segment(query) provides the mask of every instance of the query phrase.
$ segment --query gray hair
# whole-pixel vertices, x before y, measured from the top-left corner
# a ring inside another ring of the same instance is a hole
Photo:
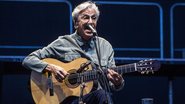
[[[75,8],[74,9],[72,13],[73,22],[75,23],[81,11],[85,10],[89,8],[91,8],[95,10],[97,14],[97,18],[98,16],[99,18],[100,12],[98,8],[95,3],[94,3],[90,1],[86,1],[88,2],[84,2],[80,4]]]

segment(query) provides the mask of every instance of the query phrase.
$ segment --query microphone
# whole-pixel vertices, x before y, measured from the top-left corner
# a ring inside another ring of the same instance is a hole
[[[95,34],[97,34],[96,30],[89,24],[87,24],[87,26],[90,30],[91,28],[91,31]]]

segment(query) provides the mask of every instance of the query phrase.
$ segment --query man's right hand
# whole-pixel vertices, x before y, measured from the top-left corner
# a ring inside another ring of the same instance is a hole
[[[62,67],[52,64],[48,64],[46,68],[45,69],[45,70],[53,73],[57,81],[61,82],[64,81],[62,80],[66,78],[66,77],[69,73],[62,68]]]

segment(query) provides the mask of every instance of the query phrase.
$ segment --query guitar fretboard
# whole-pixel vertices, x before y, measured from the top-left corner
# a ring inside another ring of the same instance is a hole
[[[136,63],[132,63],[134,64],[130,64],[118,66],[114,68],[113,69],[120,74],[128,73],[137,71],[137,68]]]
[[[86,71],[82,73],[79,73],[71,74],[69,78],[70,81],[77,82],[77,83],[86,82],[94,80],[98,80],[96,79],[100,78],[101,72],[100,70],[88,70],[90,71]],[[118,66],[116,67],[110,69],[112,69],[120,74],[128,73],[137,71],[136,64],[137,63],[132,63],[134,64],[130,64]],[[104,73],[107,73],[107,70],[104,70]]]

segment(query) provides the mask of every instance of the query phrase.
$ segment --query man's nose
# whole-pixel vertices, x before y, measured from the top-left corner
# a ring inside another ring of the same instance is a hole
[[[93,23],[93,21],[91,17],[88,19],[88,23]]]

